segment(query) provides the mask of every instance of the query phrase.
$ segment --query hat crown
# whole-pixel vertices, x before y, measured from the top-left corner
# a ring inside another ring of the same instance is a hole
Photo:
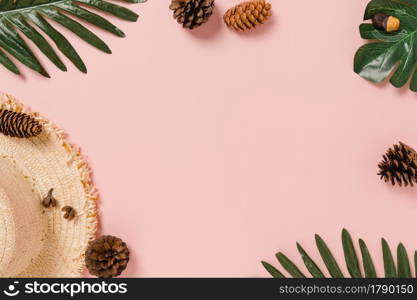
[[[0,223],[5,225],[0,226],[0,276],[5,277],[14,277],[24,270],[39,253],[42,247],[42,236],[44,225],[41,216],[40,198],[30,178],[24,175],[23,169],[11,158],[2,156],[0,159]]]

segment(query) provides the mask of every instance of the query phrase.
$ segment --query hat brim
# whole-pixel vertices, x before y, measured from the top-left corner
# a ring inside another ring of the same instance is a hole
[[[40,135],[29,139],[13,138],[0,134],[0,156],[9,158],[16,163],[17,167],[30,179],[33,186],[34,197],[33,201],[39,201],[39,209],[45,225],[42,229],[42,237],[39,241],[41,248],[39,254],[31,258],[31,262],[23,271],[16,274],[7,274],[12,277],[79,277],[84,269],[84,254],[90,241],[95,238],[98,223],[96,203],[98,199],[98,193],[93,184],[87,162],[81,155],[79,150],[65,139],[64,132],[36,113],[28,113],[23,106],[11,96],[6,94],[0,94],[0,100],[1,108],[19,112],[26,112],[37,118],[43,125],[43,130]],[[51,208],[45,208],[41,205],[41,201],[52,187],[58,203],[57,207]],[[76,217],[72,220],[65,219],[61,210],[65,206],[72,206],[76,211]]]

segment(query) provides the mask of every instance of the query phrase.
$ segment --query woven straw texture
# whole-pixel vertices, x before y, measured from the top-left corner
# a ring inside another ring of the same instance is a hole
[[[43,123],[43,131],[39,136],[27,139],[11,138],[0,134],[0,222],[4,225],[0,227],[0,277],[79,277],[84,267],[84,254],[89,242],[94,239],[97,228],[97,219],[96,202],[98,198],[98,194],[92,183],[89,167],[77,148],[66,141],[64,133],[47,120],[41,117],[36,113],[29,113]],[[10,95],[0,94],[0,102],[1,108],[19,112],[26,109]],[[58,207],[52,208],[45,208],[40,204],[50,188],[54,188],[54,196],[58,202]],[[63,218],[61,208],[68,205],[74,207],[77,212],[77,217],[73,220],[69,221]]]

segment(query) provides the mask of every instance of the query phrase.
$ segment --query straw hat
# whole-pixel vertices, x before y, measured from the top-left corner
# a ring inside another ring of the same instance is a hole
[[[97,192],[91,181],[89,169],[86,162],[81,156],[79,151],[65,140],[63,132],[46,120],[35,113],[30,114],[35,117],[43,124],[43,131],[39,136],[31,138],[13,138],[0,134],[0,223],[0,277],[79,277],[84,267],[84,254],[89,241],[94,238],[97,226],[97,217],[96,208]],[[25,112],[25,108],[10,95],[0,94],[0,108],[20,112]],[[56,207],[45,208],[40,203],[51,188],[58,203]],[[77,211],[77,216],[71,221],[64,218],[61,209],[65,206],[71,206]]]

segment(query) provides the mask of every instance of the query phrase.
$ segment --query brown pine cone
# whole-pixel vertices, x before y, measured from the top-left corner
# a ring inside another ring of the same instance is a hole
[[[85,260],[87,268],[92,275],[103,278],[109,278],[119,276],[126,267],[129,260],[129,251],[126,244],[119,238],[109,235],[105,235],[91,242],[85,254]]]
[[[53,188],[51,188],[48,192],[47,196],[41,202],[44,207],[49,208],[50,206],[55,207],[57,204],[57,200],[54,198],[53,193]]]
[[[172,0],[169,8],[174,11],[173,15],[177,22],[183,26],[184,28],[193,29],[199,26],[208,21],[209,17],[212,15],[214,7],[214,0]]]
[[[7,136],[23,138],[27,138],[32,137],[39,135],[42,131],[42,126],[36,119],[29,115],[24,113],[19,113],[4,109],[0,111],[0,131]]]
[[[62,211],[65,212],[63,217],[69,221],[70,221],[76,217],[76,211],[73,207],[69,206],[66,206],[62,208]]]
[[[244,31],[249,30],[265,22],[271,14],[272,5],[264,0],[250,0],[237,5],[226,12],[223,18],[227,26],[237,31]]]
[[[399,144],[392,147],[394,148],[389,148],[385,155],[383,155],[383,161],[378,164],[379,170],[380,168],[378,175],[387,182],[390,181],[394,186],[396,182],[401,187],[403,183],[406,186],[410,185],[413,186],[413,183],[417,183],[417,153],[414,149],[407,145],[399,141]]]

